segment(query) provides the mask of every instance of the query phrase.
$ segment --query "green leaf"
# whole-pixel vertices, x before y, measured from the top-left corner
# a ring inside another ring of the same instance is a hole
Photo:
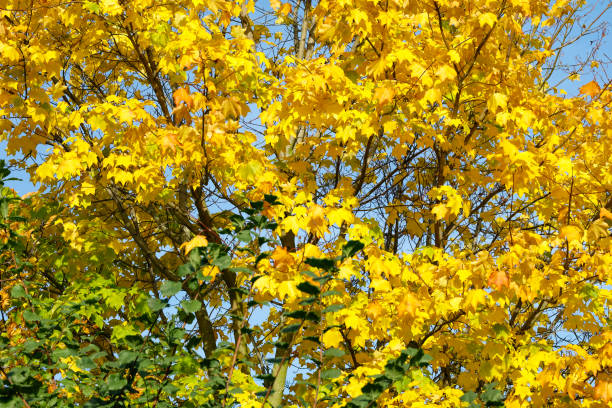
[[[425,354],[422,349],[418,349],[417,353],[411,358],[410,363],[411,366],[416,366],[423,367],[428,365],[429,363],[433,358],[429,355]]]
[[[362,242],[354,240],[349,240],[344,246],[342,252],[342,257],[343,259],[352,257],[358,252],[364,248],[364,244]]]
[[[234,226],[236,229],[240,229],[244,228],[244,218],[241,216],[237,214],[232,214],[229,218],[231,222]]]
[[[35,313],[30,311],[31,310],[25,310],[23,313],[23,318],[24,318],[26,322],[39,321],[40,321],[40,316]]]
[[[297,310],[299,311],[284,312],[285,316],[298,319],[304,319],[307,313],[306,311],[302,310]]]
[[[216,266],[221,270],[223,270],[229,268],[231,264],[231,259],[228,255],[224,254],[222,254],[213,259],[212,264]]]
[[[202,306],[202,302],[198,300],[186,300],[188,301],[183,301],[180,303],[184,310],[189,313],[194,313],[200,310]]]
[[[345,308],[345,305],[343,304],[333,304],[324,308],[321,313],[325,313],[336,312]]]
[[[345,355],[345,351],[341,349],[335,348],[332,348],[325,350],[323,354],[324,357],[327,358],[341,357]]]
[[[308,282],[303,282],[297,285],[297,289],[308,294],[313,295],[318,295],[320,292],[320,288]]]
[[[109,377],[107,381],[107,385],[109,390],[112,391],[117,391],[123,389],[127,384],[127,380],[121,377],[119,374],[114,373],[109,376]]]
[[[319,268],[325,270],[330,270],[334,268],[335,266],[335,262],[333,259],[323,258],[315,258],[309,257],[311,258],[306,258],[305,263],[311,266]]]
[[[93,359],[87,356],[80,358],[77,364],[79,368],[83,369],[84,370],[91,370],[97,367],[97,366]]]
[[[128,366],[137,360],[138,354],[136,352],[128,350],[124,350],[120,352],[120,353],[117,361],[121,367],[126,367]]]
[[[300,305],[309,305],[314,303],[319,299],[315,296],[311,296],[313,297],[309,297],[299,302]]]
[[[464,402],[470,403],[476,399],[478,395],[473,391],[469,391],[465,393],[464,394],[464,395],[460,397],[460,400]]]
[[[320,340],[318,336],[304,336],[304,340],[313,342],[317,344],[321,344]]]
[[[16,285],[11,288],[11,297],[16,299],[19,298],[26,297],[26,292],[23,286],[21,285]]]
[[[0,213],[2,216],[2,217],[6,219],[8,217],[9,211],[9,200],[5,198],[3,198],[0,202]]]
[[[191,274],[196,271],[195,267],[190,263],[185,263],[187,264],[180,265],[177,269],[177,274],[182,278]]]
[[[320,317],[317,313],[309,311],[298,310],[298,311],[287,312],[284,314],[288,317],[297,318],[295,319],[309,320],[314,322],[318,322],[320,321]]]
[[[170,395],[173,395],[177,393],[177,392],[181,389],[173,384],[169,383],[162,388],[162,389],[164,392]]]
[[[182,286],[180,282],[170,281],[164,281],[160,287],[160,291],[163,296],[170,297],[174,296],[177,293],[181,290]]]
[[[248,230],[244,230],[242,231],[241,231],[236,235],[237,239],[243,242],[248,243],[252,241],[253,239],[253,237],[250,231]]]
[[[503,395],[501,391],[495,388],[498,383],[495,382],[485,385],[485,391],[481,394],[480,399],[484,402],[487,407],[504,406],[503,402],[504,400]]]
[[[167,301],[155,298],[151,298],[147,300],[147,303],[149,307],[152,312],[157,312],[162,309],[168,305]]]
[[[273,205],[281,204],[278,200],[277,196],[268,194],[264,194],[264,200],[270,204]]]
[[[40,347],[41,343],[37,341],[30,339],[28,339],[23,345],[23,349],[25,353],[31,353]]]
[[[283,333],[291,333],[296,332],[300,329],[301,325],[302,324],[292,324],[283,328],[280,332]]]
[[[313,272],[309,270],[306,270],[301,273],[313,279],[315,279],[319,278],[319,275],[318,275]]]
[[[507,337],[510,333],[508,328],[503,324],[495,323],[492,328],[496,335],[496,337],[500,337],[503,338]]]
[[[32,372],[30,368],[26,367],[15,367],[8,373],[8,377],[12,383],[19,386],[26,385],[29,381],[32,376]]]
[[[275,364],[279,364],[286,360],[286,358],[280,357],[274,357],[272,358],[266,358],[265,361],[269,363]]]
[[[321,372],[321,379],[327,380],[336,378],[340,376],[341,375],[341,371],[337,368],[331,368],[333,369],[328,369]]]

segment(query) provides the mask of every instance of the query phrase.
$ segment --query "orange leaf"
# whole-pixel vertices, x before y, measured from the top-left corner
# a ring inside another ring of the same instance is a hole
[[[608,381],[608,378],[601,378],[601,373],[597,379],[597,383],[594,389],[594,399],[599,400],[606,403],[612,400],[612,382]]]
[[[507,275],[504,271],[498,270],[494,270],[490,275],[488,279],[488,285],[500,291],[503,287],[509,287],[509,280]]]
[[[180,145],[180,143],[177,138],[176,134],[172,133],[167,133],[162,136],[161,141],[161,145],[164,150],[169,149],[173,151],[173,152],[176,151],[176,145]]]
[[[610,220],[612,220],[612,212],[605,208],[601,208],[600,213],[600,218],[606,218]]]
[[[285,3],[280,7],[279,12],[280,13],[286,16],[292,11],[292,8],[290,4],[289,3]]]
[[[384,311],[380,304],[376,302],[373,302],[368,305],[366,312],[367,317],[368,317],[373,320],[375,320],[382,316]]]
[[[598,95],[601,90],[601,89],[596,81],[592,81],[582,86],[579,90],[580,93],[583,94],[590,96],[592,98]]]
[[[374,97],[376,101],[379,106],[383,106],[388,104],[392,102],[394,95],[395,97],[395,93],[394,89],[386,87],[380,87],[376,89],[374,93]]]
[[[420,304],[420,303],[416,297],[410,293],[406,294],[398,305],[397,310],[398,314],[400,318],[409,317],[414,317],[416,311]]]
[[[175,105],[177,106],[182,102],[191,109],[193,108],[194,104],[193,98],[191,96],[186,88],[179,88],[174,92],[173,97]]]

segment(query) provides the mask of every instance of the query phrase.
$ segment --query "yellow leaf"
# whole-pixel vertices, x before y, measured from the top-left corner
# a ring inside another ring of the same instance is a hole
[[[4,44],[0,44],[0,54],[9,61],[12,62],[18,62],[21,58],[21,54],[17,48]]]
[[[425,93],[424,98],[426,101],[432,104],[436,102],[439,102],[441,98],[441,93],[439,89],[435,88],[429,88]]]
[[[397,307],[397,313],[400,318],[407,318],[405,317],[411,318],[415,316],[418,307],[419,307],[420,303],[416,297],[412,293],[407,293],[400,302]]]
[[[103,12],[107,13],[112,16],[115,15],[121,14],[122,10],[121,6],[120,5],[117,0],[101,0],[100,5]]]
[[[395,89],[388,87],[380,87],[375,90],[374,94],[374,98],[377,102],[378,106],[381,107],[388,104],[392,102],[395,95]]]
[[[318,237],[322,237],[327,231],[327,221],[325,220],[323,207],[315,204],[310,207],[308,216],[307,221],[307,225],[311,233]]]
[[[193,248],[200,247],[204,247],[208,245],[208,241],[205,237],[201,235],[197,235],[189,241],[186,242],[181,245],[181,249],[184,249],[186,254],[188,254]]]
[[[448,55],[451,62],[455,63],[459,63],[461,60],[460,54],[455,50],[454,49],[449,51],[448,50]]]
[[[380,305],[378,302],[373,302],[368,305],[366,312],[366,314],[370,319],[375,320],[382,316],[384,312],[384,310]]]
[[[493,27],[497,20],[497,16],[495,14],[491,13],[482,13],[478,18],[479,23],[481,27],[485,25],[490,25],[488,26]]]
[[[347,316],[345,317],[344,322],[345,324],[348,328],[359,329],[362,325],[364,323],[362,319],[356,313],[352,312]]]
[[[502,109],[503,110],[506,108],[507,104],[508,97],[506,95],[499,93],[493,93],[487,102],[487,106],[489,110],[493,113],[495,113],[496,112],[498,107]]]
[[[456,78],[456,73],[455,69],[448,65],[442,65],[436,72],[436,74],[441,81],[444,81],[448,79],[452,80]]]
[[[611,212],[607,209],[604,207],[602,207],[600,211],[600,218],[607,218],[607,219],[612,221],[612,212]]]
[[[287,16],[292,10],[292,8],[291,4],[287,3],[283,3],[285,4],[282,4],[278,11],[281,14]]]
[[[278,292],[281,299],[284,299],[286,295],[290,301],[298,297],[299,293],[298,289],[293,281],[286,280],[286,281],[281,282],[278,288]]]
[[[341,226],[345,222],[350,224],[354,218],[353,213],[349,210],[344,208],[332,209],[327,215],[330,224]]]
[[[431,211],[437,220],[445,219],[450,212],[450,209],[443,203],[441,203],[434,206]]]
[[[325,332],[321,337],[321,340],[326,347],[332,348],[338,347],[342,343],[343,339],[342,335],[338,329],[334,328]]]
[[[391,290],[391,286],[389,282],[387,280],[383,279],[373,279],[371,283],[371,288],[378,292],[387,292]]]
[[[569,226],[564,226],[561,230],[560,236],[562,239],[564,238],[568,240],[568,242],[581,241],[582,239],[582,230],[576,226],[572,225],[567,225]]]

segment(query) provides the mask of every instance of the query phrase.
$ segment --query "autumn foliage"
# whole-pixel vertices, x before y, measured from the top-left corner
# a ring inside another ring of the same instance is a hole
[[[578,0],[293,0],[289,1],[217,0],[0,0],[0,134],[13,165],[39,189],[21,199],[4,186],[0,198],[0,407],[372,407],[612,407],[612,159],[612,95],[605,56],[597,49],[603,38],[602,15]],[[584,50],[577,64],[569,65],[567,50],[580,43]]]

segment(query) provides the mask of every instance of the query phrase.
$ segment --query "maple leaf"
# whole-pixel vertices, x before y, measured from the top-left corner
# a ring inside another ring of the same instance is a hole
[[[607,209],[604,207],[602,207],[600,211],[600,218],[606,218],[611,221],[612,221],[612,212]]]
[[[593,98],[599,94],[601,90],[600,86],[595,80],[591,81],[579,88],[579,92],[582,94],[587,95]]]
[[[283,3],[279,9],[279,13],[285,16],[287,16],[292,11],[292,7],[290,3]]]
[[[176,145],[181,146],[181,144],[178,140],[176,134],[174,133],[165,132],[161,138],[160,144],[162,148],[167,150],[168,149],[174,151],[172,152],[176,151]]]
[[[176,90],[173,94],[173,98],[175,106],[180,106],[181,102],[185,104],[189,109],[193,109],[194,105],[194,101],[187,88],[181,87]]]
[[[434,206],[431,211],[435,218],[439,220],[441,219],[445,219],[450,212],[450,210],[447,206],[447,205],[443,203],[439,203]]]
[[[321,340],[324,345],[328,347],[332,347],[334,348],[339,346],[343,341],[342,335],[338,329],[334,328],[335,329],[328,330],[321,336]]]
[[[185,254],[189,254],[193,248],[200,247],[205,247],[209,244],[208,243],[207,239],[203,236],[202,235],[198,235],[193,238],[185,243],[181,244],[180,248],[185,250]]]
[[[325,218],[325,214],[324,209],[320,206],[316,204],[310,207],[308,216],[307,221],[307,225],[311,233],[315,234],[316,236],[321,237],[327,232],[327,222]]]
[[[597,380],[594,389],[594,398],[605,403],[612,401],[612,382],[609,377],[602,373],[597,376]]]
[[[382,316],[384,312],[384,310],[378,302],[373,302],[368,305],[366,312],[367,315],[370,319],[375,320]]]
[[[406,293],[402,298],[400,302],[397,307],[397,313],[400,318],[413,318],[415,315],[420,303],[416,297],[410,293]]]
[[[501,270],[497,269],[490,274],[487,282],[489,286],[496,289],[496,290],[500,290],[505,287],[509,287],[509,281],[507,273]]]
[[[489,25],[487,26],[493,27],[494,25],[497,21],[497,17],[495,14],[488,12],[489,13],[484,13],[479,16],[478,19],[480,26]]]
[[[374,98],[377,102],[378,106],[381,107],[388,104],[392,102],[395,95],[395,89],[388,87],[380,87],[375,90],[374,94]]]
[[[502,109],[502,110],[506,108],[508,97],[509,96],[499,93],[493,93],[489,99],[487,103],[487,105],[488,109],[492,112],[496,112],[498,107]]]
[[[572,225],[567,225],[562,228],[560,234],[560,238],[569,240],[567,241],[569,242],[578,242],[582,241],[582,231],[579,227]]]

